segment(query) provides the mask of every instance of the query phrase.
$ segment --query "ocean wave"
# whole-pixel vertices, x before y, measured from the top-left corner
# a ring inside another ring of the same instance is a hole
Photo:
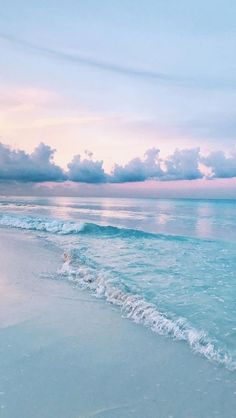
[[[68,221],[48,219],[44,219],[39,217],[24,216],[2,215],[0,218],[0,225],[9,227],[34,231],[49,232],[49,233],[65,235],[72,234],[76,234],[80,232],[84,227],[84,223],[77,223]]]
[[[144,238],[165,240],[172,241],[199,241],[199,239],[190,237],[147,232],[137,229],[125,228],[109,225],[101,225],[93,223],[83,222],[74,222],[74,221],[45,218],[29,216],[2,214],[4,215],[0,215],[0,226],[44,232],[63,235],[85,234],[102,235],[126,238]]]
[[[208,359],[224,366],[230,370],[236,370],[236,364],[231,355],[223,350],[217,348],[215,343],[211,341],[206,332],[198,330],[189,325],[186,319],[182,318],[174,319],[169,318],[165,313],[160,312],[154,304],[147,301],[141,296],[129,293],[122,290],[114,284],[109,274],[105,271],[100,271],[96,268],[92,268],[82,262],[74,262],[74,258],[72,253],[66,253],[64,256],[64,262],[62,268],[58,271],[59,276],[74,284],[92,291],[96,296],[101,297],[110,303],[119,307],[124,315],[137,323],[142,324],[160,335],[169,336],[177,340],[184,341],[189,345],[192,350]]]
[[[210,339],[206,332],[196,329],[190,325],[185,318],[179,318],[173,319],[170,314],[160,312],[155,304],[148,302],[145,298],[145,294],[138,295],[130,292],[129,286],[122,286],[119,280],[116,281],[110,272],[104,268],[93,266],[85,259],[78,260],[78,254],[69,251],[65,256],[65,260],[59,274],[62,277],[76,285],[89,289],[96,295],[119,307],[125,316],[138,323],[142,324],[158,334],[169,336],[177,340],[185,341],[193,351],[199,353],[208,359],[223,365],[232,370],[236,370],[236,364],[231,355],[222,349],[218,349],[218,343]],[[35,216],[25,216],[6,214],[0,214],[0,226],[35,231],[46,232],[52,234],[66,235],[87,234],[109,237],[156,239],[176,241],[200,241],[196,238],[192,238],[160,234],[153,234],[139,230],[120,228],[110,225],[100,225],[93,223],[74,222],[69,220],[62,220],[50,218],[43,218]]]

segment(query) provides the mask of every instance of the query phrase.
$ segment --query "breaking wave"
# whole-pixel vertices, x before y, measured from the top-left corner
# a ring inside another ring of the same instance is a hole
[[[232,370],[236,370],[236,362],[228,352],[219,348],[215,340],[210,339],[208,334],[204,331],[199,330],[190,325],[186,319],[182,317],[172,318],[171,314],[159,311],[157,305],[148,301],[144,292],[137,294],[129,288],[128,283],[125,285],[115,280],[111,273],[105,268],[98,268],[90,263],[85,259],[78,259],[78,254],[74,257],[73,251],[66,253],[62,268],[59,273],[59,277],[63,278],[74,284],[92,291],[96,296],[101,297],[120,308],[123,314],[137,323],[140,323],[157,333],[161,335],[169,336],[177,340],[184,341],[195,352]],[[89,234],[97,236],[119,237],[127,239],[132,238],[136,238],[173,241],[198,241],[201,239],[182,236],[148,233],[144,231],[124,228],[120,228],[110,225],[100,225],[92,223],[79,222],[34,216],[25,216],[2,213],[0,216],[0,226],[25,230],[43,232],[51,234],[66,235]]]
[[[141,238],[158,239],[172,241],[194,241],[198,241],[198,239],[184,236],[171,235],[146,232],[138,229],[122,228],[110,225],[101,225],[93,223],[81,222],[75,222],[67,220],[63,220],[28,216],[12,215],[4,214],[0,216],[0,226],[36,231],[46,232],[56,234],[63,235],[86,234],[118,236],[125,238]]]
[[[56,234],[56,233],[64,235],[70,234],[74,234],[79,232],[83,229],[84,225],[83,223],[76,223],[68,221],[64,221],[49,219],[45,219],[38,217],[25,216],[21,216],[5,215],[5,214],[0,217],[0,225],[9,227],[34,231],[39,231],[52,233]]]
[[[124,291],[114,284],[109,274],[105,271],[100,271],[87,265],[82,262],[74,262],[73,254],[65,253],[63,266],[58,273],[60,278],[64,278],[73,284],[91,290],[96,296],[101,297],[110,303],[119,307],[124,315],[128,318],[147,327],[160,335],[169,336],[177,340],[184,341],[189,345],[192,350],[208,359],[224,366],[230,370],[236,370],[236,363],[230,354],[222,350],[218,349],[205,332],[196,329],[189,325],[186,319],[182,318],[172,319],[168,317],[165,313],[160,312],[154,304],[147,301],[141,296],[130,293],[127,287]]]

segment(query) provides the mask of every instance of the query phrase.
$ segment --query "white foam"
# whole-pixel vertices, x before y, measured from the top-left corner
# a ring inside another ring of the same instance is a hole
[[[57,233],[62,235],[66,235],[72,233],[77,233],[83,230],[84,223],[78,223],[67,221],[53,220],[47,219],[47,220],[36,217],[32,217],[28,216],[26,217],[7,215],[3,215],[0,219],[0,226],[7,226],[13,228],[17,228],[22,229],[39,231],[53,233]]]
[[[153,331],[161,335],[170,336],[178,340],[186,341],[193,351],[202,355],[209,360],[214,361],[225,366],[231,370],[236,370],[236,363],[228,353],[218,350],[208,337],[204,331],[200,331],[190,326],[185,319],[181,318],[174,320],[168,318],[165,314],[158,311],[156,306],[137,295],[129,294],[116,287],[108,277],[106,272],[100,272],[85,265],[73,266],[72,257],[68,256],[59,273],[67,278],[72,283],[91,290],[98,296],[105,298],[108,302],[120,307],[124,314],[135,322],[140,323],[149,328]]]

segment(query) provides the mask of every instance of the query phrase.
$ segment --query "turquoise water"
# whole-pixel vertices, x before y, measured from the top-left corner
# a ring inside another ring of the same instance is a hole
[[[177,345],[181,340],[197,355],[205,356],[206,361],[215,362],[233,371],[236,367],[236,201],[179,200],[95,199],[65,198],[0,198],[0,226],[29,230],[47,240],[63,248],[65,255],[60,271],[55,272],[54,279],[67,281],[76,286],[89,289],[93,294],[118,307],[123,315],[165,337],[175,339]]]

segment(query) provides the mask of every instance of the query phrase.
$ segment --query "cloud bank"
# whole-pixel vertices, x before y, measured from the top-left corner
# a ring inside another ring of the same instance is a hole
[[[77,183],[98,184],[111,183],[123,183],[142,182],[148,180],[170,181],[189,180],[194,180],[204,178],[212,179],[217,178],[232,178],[236,177],[236,151],[227,154],[222,151],[215,151],[205,155],[201,154],[200,148],[185,149],[181,150],[177,149],[172,154],[165,158],[161,157],[159,148],[152,148],[146,151],[143,158],[137,157],[122,165],[115,164],[111,173],[106,173],[101,160],[94,160],[92,152],[85,151],[85,156],[78,155],[74,156],[72,160],[67,166],[66,172],[54,162],[54,158],[55,150],[43,143],[39,144],[31,154],[27,153],[23,150],[13,149],[4,144],[0,143],[0,181],[13,181],[37,183],[48,182],[61,182],[66,180]]]

